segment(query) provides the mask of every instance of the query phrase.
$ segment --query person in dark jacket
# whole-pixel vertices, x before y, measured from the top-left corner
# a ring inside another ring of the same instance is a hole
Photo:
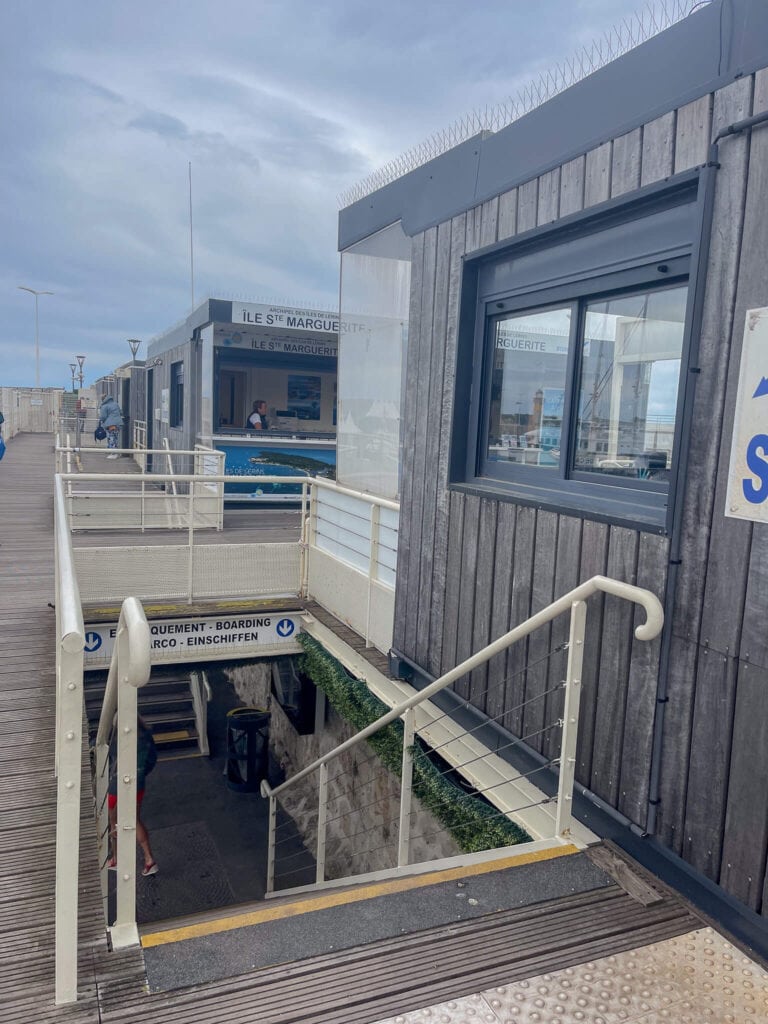
[[[265,400],[256,400],[253,404],[253,408],[246,425],[250,429],[258,429],[267,430],[269,425],[267,418],[267,406]]]
[[[146,784],[146,777],[153,769],[157,761],[157,752],[151,732],[140,715],[137,719],[138,732],[137,743],[136,839],[144,855],[144,866],[141,873],[144,878],[157,874],[159,869],[151,850],[148,830],[140,818],[140,811]],[[111,854],[109,862],[109,869],[117,869],[116,831],[117,823],[117,738],[115,733],[110,744],[110,774],[108,788],[108,807]]]
[[[107,458],[117,460],[118,456],[115,450],[119,447],[119,432],[123,425],[123,417],[120,407],[115,399],[109,395],[105,395],[102,399],[99,411],[99,423],[107,432],[107,447],[112,450]]]

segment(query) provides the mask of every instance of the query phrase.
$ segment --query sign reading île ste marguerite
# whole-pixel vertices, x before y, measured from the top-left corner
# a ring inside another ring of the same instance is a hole
[[[296,612],[280,612],[263,615],[255,613],[238,615],[226,614],[205,617],[153,620],[149,622],[152,662],[188,662],[254,656],[258,656],[260,650],[266,648],[282,653],[292,653],[299,649],[295,639],[301,628],[299,618]],[[108,668],[113,653],[117,631],[117,623],[85,624],[84,669]]]
[[[333,335],[365,332],[368,328],[366,324],[345,318],[340,320],[339,315],[333,312],[301,309],[253,303],[232,301],[232,323],[265,327],[278,328],[289,331],[300,331]]]
[[[768,307],[747,310],[743,339],[733,432],[725,512],[726,516],[768,523]]]

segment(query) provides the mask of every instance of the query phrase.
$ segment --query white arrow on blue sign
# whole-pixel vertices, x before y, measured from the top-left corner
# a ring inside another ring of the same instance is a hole
[[[768,522],[768,375],[768,308],[747,310],[744,329],[729,470],[725,515],[755,521]]]

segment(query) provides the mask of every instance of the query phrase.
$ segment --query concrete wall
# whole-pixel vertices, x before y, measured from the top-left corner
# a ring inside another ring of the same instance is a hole
[[[400,781],[384,768],[371,748],[364,743],[342,756],[330,770],[328,813],[329,822],[326,849],[327,864],[326,875],[329,879],[396,866],[400,799]],[[328,706],[324,730],[321,734],[300,736],[270,692],[270,662],[256,662],[227,670],[227,674],[244,703],[269,710],[272,714],[270,736],[272,750],[287,778],[353,735],[353,729]],[[458,854],[460,849],[437,820],[414,799],[411,820],[411,861],[415,863]],[[316,846],[316,826],[318,803],[318,777],[316,773],[281,797],[281,804],[293,819],[309,850],[314,853]]]

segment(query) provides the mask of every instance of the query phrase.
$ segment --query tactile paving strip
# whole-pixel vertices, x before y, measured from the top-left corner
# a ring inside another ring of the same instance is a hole
[[[530,979],[378,1022],[382,1024],[582,1024],[704,1024],[742,1024],[768,1021],[768,973],[710,928],[703,928],[683,936]]]

